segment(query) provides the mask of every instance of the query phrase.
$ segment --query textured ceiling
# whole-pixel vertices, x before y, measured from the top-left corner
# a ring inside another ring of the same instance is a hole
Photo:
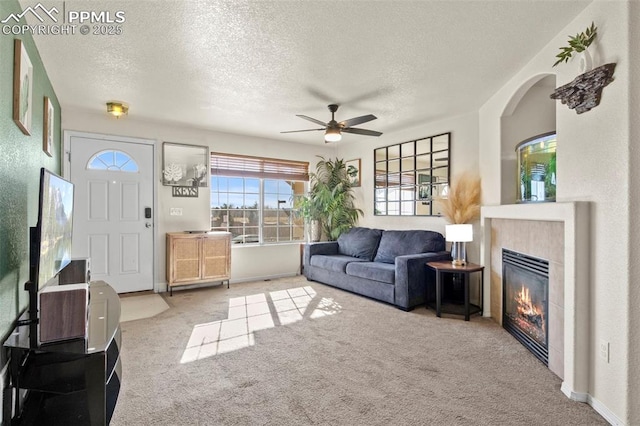
[[[299,113],[327,122],[330,118],[328,103],[341,104],[335,119],[340,120],[371,113],[379,119],[357,126],[388,133],[445,117],[476,110],[544,46],[591,1],[574,0],[450,1],[157,1],[65,1],[65,10],[124,11],[126,18],[120,35],[35,36],[36,43],[62,107],[75,107],[104,112],[106,100],[121,100],[130,103],[130,117],[172,122],[202,128],[308,143],[322,143],[322,132],[279,134],[284,131],[319,127],[294,115]],[[342,139],[357,140],[368,137],[349,134]],[[550,70],[556,53],[549,52]],[[20,1],[23,7],[33,5],[34,1]],[[41,0],[44,5],[60,3]]]

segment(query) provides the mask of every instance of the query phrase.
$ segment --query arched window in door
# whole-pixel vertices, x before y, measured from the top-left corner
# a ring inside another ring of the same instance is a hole
[[[134,159],[124,152],[117,150],[106,150],[97,153],[88,160],[87,169],[91,170],[110,171],[116,171],[133,173],[137,173],[139,169],[138,165]]]

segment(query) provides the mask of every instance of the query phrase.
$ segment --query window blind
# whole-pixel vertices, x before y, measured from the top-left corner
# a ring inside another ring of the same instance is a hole
[[[392,173],[386,174],[386,171],[376,171],[376,187],[396,186],[405,185],[415,185],[415,176],[413,172],[407,173]]]
[[[257,157],[211,152],[211,175],[247,177],[288,180],[309,181],[309,163],[307,162],[277,159],[261,157]]]

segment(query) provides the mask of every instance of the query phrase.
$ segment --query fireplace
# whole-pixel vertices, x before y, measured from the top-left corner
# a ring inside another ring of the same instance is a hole
[[[506,249],[502,249],[503,281],[503,327],[534,354],[539,360],[548,366],[548,303],[549,281],[549,262],[544,260]]]

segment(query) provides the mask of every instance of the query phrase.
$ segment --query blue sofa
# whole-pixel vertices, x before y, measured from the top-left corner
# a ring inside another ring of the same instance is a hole
[[[435,288],[435,272],[426,266],[426,262],[450,259],[450,253],[446,251],[445,240],[441,233],[423,230],[411,230],[397,231],[355,227],[340,236],[337,241],[309,243],[304,246],[303,271],[307,279],[323,283],[392,304],[404,310],[409,310],[426,302],[427,288]]]

